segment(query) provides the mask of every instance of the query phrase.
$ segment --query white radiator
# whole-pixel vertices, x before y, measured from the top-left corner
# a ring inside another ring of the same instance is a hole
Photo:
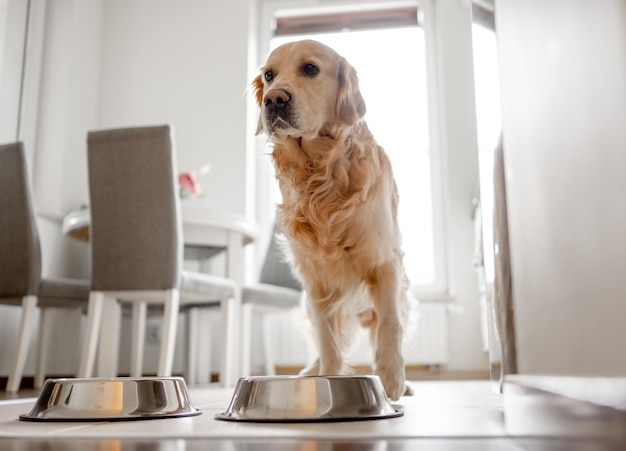
[[[417,327],[405,342],[404,351],[405,360],[407,365],[445,365],[448,361],[448,311],[446,303],[423,303],[419,307],[419,315]],[[266,316],[264,324],[268,329],[273,345],[274,357],[276,366],[305,366],[312,357],[314,351],[308,348],[303,331],[304,327],[298,311],[284,313],[278,313]],[[352,365],[370,365],[372,361],[368,332],[363,330],[350,360]],[[253,368],[259,368],[262,364],[262,350],[260,346],[253,346]]]

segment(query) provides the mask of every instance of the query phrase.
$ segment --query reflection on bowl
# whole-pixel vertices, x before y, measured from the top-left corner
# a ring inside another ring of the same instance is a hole
[[[31,411],[27,414],[20,415],[20,420],[31,421],[109,421],[177,417],[198,415],[202,413],[191,405],[184,379],[179,377],[157,377],[155,378],[78,378],[50,379],[46,381],[38,398]]]
[[[365,420],[399,417],[404,413],[394,409],[385,394],[380,378],[376,376],[259,376],[240,379],[235,389],[228,409],[215,417],[221,420],[260,422],[297,422]]]

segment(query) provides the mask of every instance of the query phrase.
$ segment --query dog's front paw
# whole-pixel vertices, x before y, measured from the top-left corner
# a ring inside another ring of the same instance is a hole
[[[407,386],[405,383],[404,366],[402,357],[400,359],[401,365],[377,365],[376,370],[376,374],[380,377],[388,397],[392,400],[397,400],[407,392]]]
[[[396,374],[378,374],[380,376],[387,395],[391,400],[397,400],[405,394],[406,388],[404,378],[404,376]]]

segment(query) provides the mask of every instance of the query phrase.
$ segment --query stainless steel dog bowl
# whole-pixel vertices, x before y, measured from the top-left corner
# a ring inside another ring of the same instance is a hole
[[[110,421],[150,419],[199,415],[202,411],[195,409],[191,404],[184,379],[179,377],[157,377],[155,378],[78,378],[50,379],[46,381],[34,406],[30,412],[20,416],[20,420],[31,421]]]
[[[224,420],[254,422],[301,422],[367,420],[397,417],[403,415],[402,411],[395,410],[391,405],[386,395],[379,376],[259,376],[242,378],[238,382],[228,408],[225,412],[216,415],[216,419]]]

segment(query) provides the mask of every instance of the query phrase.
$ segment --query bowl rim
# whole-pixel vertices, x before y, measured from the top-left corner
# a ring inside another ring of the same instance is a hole
[[[338,422],[369,421],[373,420],[388,419],[404,416],[404,412],[395,408],[392,413],[357,417],[355,416],[351,416],[328,418],[321,417],[297,418],[258,418],[238,417],[229,415],[225,412],[219,413],[214,415],[214,419],[222,421],[242,422],[257,423],[312,423],[323,422],[327,423]]]

